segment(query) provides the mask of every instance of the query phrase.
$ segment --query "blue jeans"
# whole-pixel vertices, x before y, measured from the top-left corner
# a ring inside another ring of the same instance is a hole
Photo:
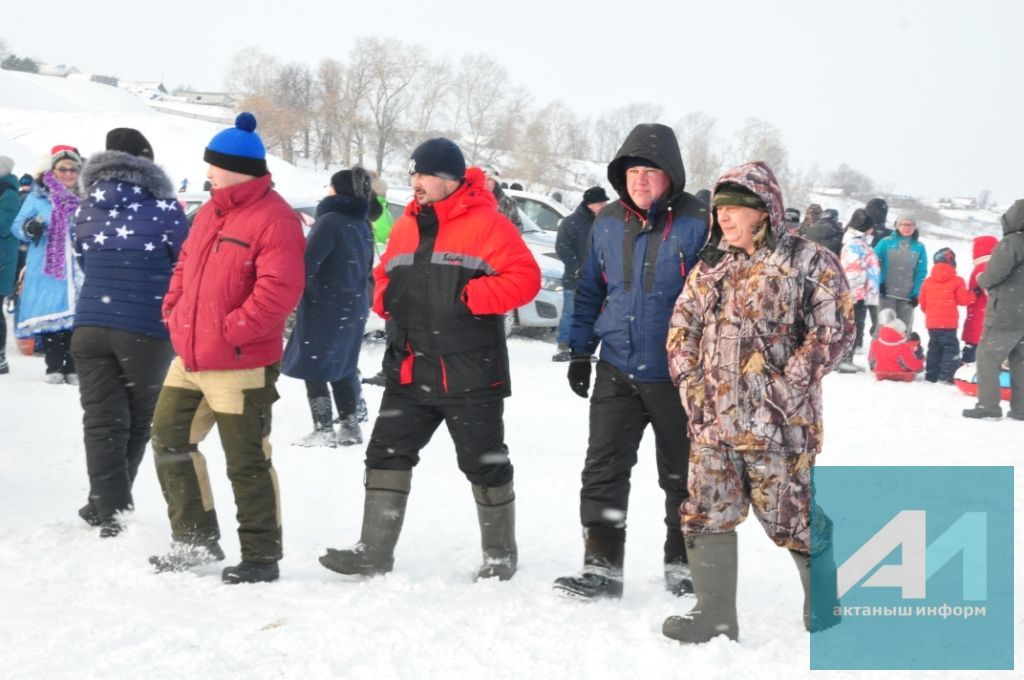
[[[568,345],[570,331],[574,306],[575,289],[564,288],[563,293],[563,307],[557,331],[556,342],[561,345]]]

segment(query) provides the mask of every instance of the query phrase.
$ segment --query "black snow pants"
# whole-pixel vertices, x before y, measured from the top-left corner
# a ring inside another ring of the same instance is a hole
[[[926,359],[925,379],[930,382],[944,381],[951,382],[957,369],[960,365],[959,344],[956,334],[956,329],[929,329],[929,340]]]
[[[89,500],[102,521],[117,512],[133,507],[132,486],[149,441],[153,413],[173,352],[170,341],[122,330],[96,327],[77,327],[71,341],[71,351],[79,378],[80,399],[83,410],[83,426],[87,468],[90,481]]]
[[[637,462],[639,445],[647,425],[651,423],[654,433],[659,485],[665,494],[665,525],[671,533],[679,535],[681,503],[686,499],[690,443],[687,434],[687,420],[678,389],[669,382],[648,383],[636,382],[603,360],[596,365],[596,377],[590,405],[590,427],[589,442],[582,477],[580,514],[583,527],[624,527],[626,523],[631,471]]]

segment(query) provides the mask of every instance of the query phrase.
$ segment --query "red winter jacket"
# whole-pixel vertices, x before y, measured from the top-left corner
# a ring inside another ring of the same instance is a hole
[[[979,236],[974,239],[972,251],[974,267],[968,281],[968,290],[975,291],[980,291],[980,295],[976,293],[975,301],[967,306],[966,315],[962,336],[963,342],[975,345],[979,345],[982,333],[988,295],[977,283],[977,276],[985,271],[992,252],[998,243],[998,239],[993,236]]]
[[[920,353],[920,342],[916,339],[908,339],[899,331],[889,326],[882,326],[877,337],[872,341],[869,352],[868,362],[878,380],[893,380],[910,382],[924,368],[924,360]]]
[[[498,398],[510,395],[508,360],[502,315],[533,300],[540,287],[540,271],[535,259],[512,223],[498,211],[494,195],[485,189],[483,173],[479,168],[470,168],[462,185],[452,195],[426,210],[413,200],[394,225],[379,264],[375,269],[374,312],[393,321],[394,330],[385,359],[385,371],[393,383],[408,390],[410,395],[423,402],[442,403],[480,398]]]
[[[934,265],[931,272],[922,284],[919,294],[920,306],[925,315],[925,327],[930,330],[949,329],[956,330],[959,325],[959,313],[957,307],[969,305],[975,301],[975,294],[967,290],[964,280],[957,275],[955,269],[947,263],[941,262]]]
[[[271,176],[267,175],[237,185],[212,191],[212,200],[202,206],[196,216],[173,273],[162,309],[175,350],[189,371],[245,369],[267,366],[279,361],[283,352],[282,337],[286,318],[296,305],[304,288],[304,239],[300,222],[294,211],[271,187]]]

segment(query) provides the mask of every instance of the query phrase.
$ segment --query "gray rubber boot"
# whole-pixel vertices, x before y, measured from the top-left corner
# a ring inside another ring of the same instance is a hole
[[[369,576],[387,573],[393,569],[395,548],[402,528],[411,482],[412,471],[375,470],[367,468],[364,484],[366,488],[361,536],[359,542],[349,549],[339,550],[328,548],[327,553],[319,558],[320,563],[327,568],[340,574]]]
[[[556,578],[552,588],[562,596],[584,599],[621,598],[623,593],[623,577],[625,528],[603,527],[585,527],[583,531],[585,547],[584,564],[582,571],[576,575]]]
[[[799,573],[804,594],[803,617],[805,629],[812,633],[830,628],[841,621],[841,615],[834,611],[840,605],[836,593],[836,568],[831,546],[814,557],[794,551],[790,551]],[[812,583],[812,570],[821,577],[815,576],[813,585]]]
[[[737,534],[733,531],[724,533],[686,536],[688,557],[693,579],[694,591],[699,601],[687,615],[669,617],[664,621],[663,632],[665,636],[684,643],[694,644],[707,642],[721,634],[732,640],[738,640],[738,628],[736,608],[737,570]]]
[[[517,570],[517,549],[515,537],[515,498],[512,481],[500,487],[486,487],[473,484],[472,488],[477,506],[477,511],[480,527],[483,562],[476,575],[476,580],[495,577],[503,581],[510,580]]]

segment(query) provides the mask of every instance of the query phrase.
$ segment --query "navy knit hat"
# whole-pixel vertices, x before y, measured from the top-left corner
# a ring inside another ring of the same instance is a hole
[[[213,137],[204,152],[204,161],[219,168],[251,176],[258,177],[268,174],[265,158],[266,154],[264,146],[259,136],[255,131],[257,124],[255,116],[247,111],[237,115],[234,127],[224,130]]]
[[[954,251],[946,246],[936,251],[933,257],[933,262],[936,264],[943,263],[948,264],[955,268],[956,268],[956,260]]]
[[[420,173],[451,180],[460,180],[465,176],[466,166],[464,157],[458,146],[447,138],[440,137],[427,140],[419,145],[412,153],[410,157],[409,171],[410,175]]]

